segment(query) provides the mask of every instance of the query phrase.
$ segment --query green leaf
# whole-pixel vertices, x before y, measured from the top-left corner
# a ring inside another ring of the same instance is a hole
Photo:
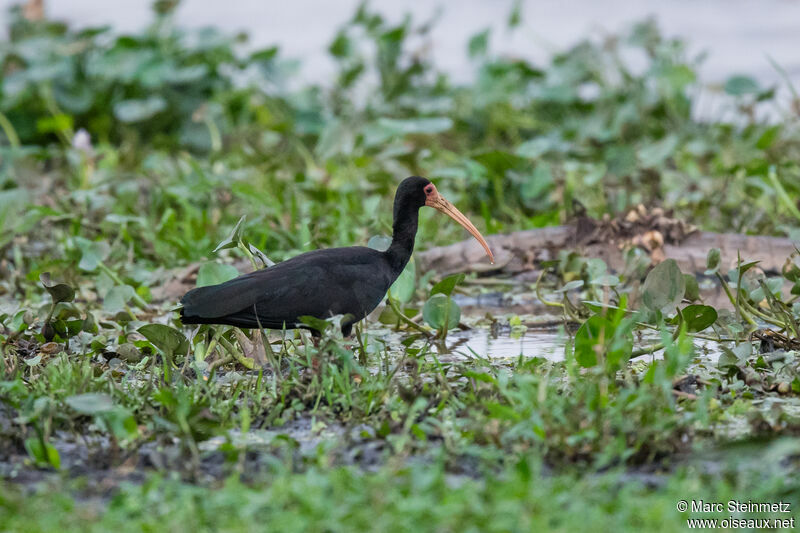
[[[580,280],[574,280],[567,283],[554,292],[560,293],[564,293],[584,287],[584,281],[579,279]]]
[[[598,314],[592,316],[582,324],[576,333],[574,348],[576,360],[582,367],[588,368],[597,365],[598,361],[597,357],[598,352],[603,354],[610,368],[616,368],[620,362],[629,358],[632,351],[633,341],[631,333],[618,330],[619,323],[617,319],[619,315],[613,313],[614,320]],[[624,310],[618,311],[624,316]]]
[[[100,393],[85,393],[83,394],[75,395],[65,398],[65,401],[71,408],[79,413],[87,415],[95,415],[112,411],[114,408],[113,400],[108,394]]]
[[[43,444],[41,439],[35,437],[24,440],[24,446],[29,455],[38,465],[47,466],[51,466],[56,469],[60,469],[60,457],[56,448],[51,444],[46,442]]]
[[[749,298],[754,302],[760,302],[766,298],[766,294],[768,293],[779,299],[781,290],[783,286],[783,279],[779,277],[772,277],[759,281],[759,287],[754,290],[749,294]]]
[[[81,270],[92,272],[98,268],[99,264],[105,261],[110,254],[110,247],[108,243],[104,241],[92,241],[82,237],[75,237],[74,241],[81,253],[81,258],[78,265]]]
[[[455,328],[460,321],[461,311],[459,306],[453,302],[449,297],[442,293],[438,293],[431,296],[426,302],[423,308],[423,317],[427,324],[433,328],[439,330],[445,329],[448,330]]]
[[[61,302],[70,302],[74,300],[75,292],[73,288],[68,285],[62,283],[56,284],[52,283],[49,272],[45,272],[40,275],[40,281],[48,293],[51,295],[54,305]]]
[[[220,250],[237,247],[241,239],[242,226],[246,219],[246,215],[243,215],[231,231],[227,237],[216,246],[212,253],[216,253]]]
[[[461,273],[449,276],[435,284],[430,293],[431,296],[441,293],[449,297],[457,285],[465,279],[465,275]]]
[[[414,294],[416,286],[416,271],[414,259],[412,257],[401,273],[392,285],[390,289],[393,298],[403,303],[410,301]]]
[[[708,275],[712,275],[718,272],[720,266],[721,258],[721,252],[719,248],[713,248],[708,251],[707,257],[706,269],[705,274]]]
[[[187,353],[189,348],[189,344],[183,333],[172,327],[160,324],[148,324],[139,328],[137,331],[144,336],[147,340],[164,353],[170,355]]]
[[[120,311],[124,310],[129,301],[134,297],[135,291],[130,285],[119,285],[111,288],[106,294],[103,300],[103,309],[111,314],[115,314]]]
[[[735,96],[741,96],[749,94],[757,94],[761,90],[756,80],[750,76],[736,75],[728,78],[724,85],[724,89],[727,94]]]
[[[763,150],[767,149],[771,147],[778,136],[782,129],[782,125],[775,125],[766,129],[762,135],[759,138],[756,143],[756,148]]]
[[[392,238],[385,235],[374,235],[369,239],[367,243],[367,247],[371,248],[378,251],[383,252],[387,250],[391,244]]]
[[[609,274],[599,276],[599,277],[590,281],[590,285],[596,285],[603,286],[612,287],[616,286],[620,284],[620,280],[618,276]]]
[[[686,324],[689,332],[698,332],[703,330],[712,325],[717,319],[718,314],[713,307],[705,305],[698,305],[690,305],[684,308],[681,313]]]
[[[470,58],[474,58],[486,55],[490,33],[491,33],[490,29],[485,29],[485,30],[474,35],[470,39],[468,45],[468,53]]]
[[[696,301],[699,297],[699,286],[696,279],[694,275],[690,274],[683,274],[685,283],[685,291],[684,298],[690,301]]]
[[[113,108],[114,116],[122,122],[129,123],[134,123],[144,121],[152,117],[166,109],[167,105],[166,101],[160,96],[152,96],[145,99],[136,99],[124,100],[116,103]]]
[[[308,315],[298,317],[300,322],[301,323],[321,333],[327,331],[331,326],[331,322],[323,319]]]
[[[441,133],[450,130],[453,126],[453,121],[448,117],[423,117],[403,119],[397,119],[384,117],[366,127],[364,133],[364,144],[367,146],[374,146],[382,144],[391,139],[413,134],[422,134],[431,135]]]
[[[682,299],[685,292],[685,281],[675,259],[667,259],[659,264],[648,274],[643,287],[642,301],[645,306],[652,311],[659,311],[665,313],[675,309]]]
[[[629,175],[635,171],[637,164],[635,148],[625,145],[621,146],[611,146],[606,149],[605,158],[609,173],[619,177],[623,177]]]
[[[238,270],[232,265],[213,262],[207,262],[200,266],[197,277],[196,286],[201,287],[220,284],[235,278],[239,275]]]
[[[638,151],[638,158],[643,168],[652,168],[660,166],[666,159],[673,155],[680,142],[678,135],[668,135],[659,141],[646,145]]]

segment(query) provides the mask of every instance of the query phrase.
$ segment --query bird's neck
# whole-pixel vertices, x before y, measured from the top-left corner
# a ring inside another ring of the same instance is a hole
[[[395,214],[393,228],[393,235],[391,244],[386,252],[391,267],[393,272],[398,275],[402,272],[409,260],[413,251],[418,224],[418,209],[411,209],[401,210],[395,209]]]

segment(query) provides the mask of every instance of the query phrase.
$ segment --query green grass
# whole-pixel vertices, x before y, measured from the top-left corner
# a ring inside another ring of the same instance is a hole
[[[440,464],[420,465],[369,473],[350,468],[313,468],[301,474],[277,472],[266,483],[251,485],[232,479],[210,489],[157,477],[136,485],[125,484],[105,505],[92,496],[78,504],[51,486],[27,496],[12,488],[0,496],[0,514],[6,531],[157,531],[247,531],[264,529],[289,531],[457,531],[468,530],[493,531],[576,531],[587,527],[629,531],[686,531],[686,517],[723,519],[727,517],[754,518],[766,515],[755,513],[682,513],[675,510],[679,501],[697,499],[726,504],[729,500],[782,501],[797,506],[797,486],[782,477],[771,477],[754,472],[738,472],[723,480],[708,476],[694,469],[686,469],[670,477],[656,477],[660,486],[655,490],[633,476],[627,478],[618,474],[550,476],[541,472],[534,461],[523,460],[494,476],[487,476],[483,481],[448,476]],[[82,491],[94,492],[90,485]]]

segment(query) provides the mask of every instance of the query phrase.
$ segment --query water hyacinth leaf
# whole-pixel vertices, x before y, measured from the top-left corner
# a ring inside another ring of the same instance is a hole
[[[734,96],[741,96],[749,94],[756,94],[760,92],[760,88],[757,81],[753,78],[749,76],[739,75],[728,77],[724,85],[724,89],[727,94]]]
[[[776,298],[779,298],[783,284],[783,279],[776,277],[772,277],[765,280],[759,280],[759,287],[752,291],[749,296],[750,299],[755,302],[760,302],[766,298],[768,293],[769,294]]]
[[[110,412],[114,409],[113,399],[108,394],[102,393],[85,393],[68,397],[64,400],[72,409],[79,413],[87,415],[93,415]]]
[[[486,54],[488,47],[489,37],[492,30],[487,29],[474,35],[469,39],[468,46],[468,51],[470,58],[477,58]]]
[[[609,274],[605,274],[595,279],[591,280],[590,284],[595,285],[611,287],[614,287],[620,284],[620,280],[618,276]]]
[[[585,285],[583,280],[574,280],[565,284],[554,292],[560,293],[564,293],[581,288]]]
[[[168,107],[166,101],[162,98],[158,96],[153,96],[145,99],[133,99],[120,101],[113,106],[114,116],[122,122],[127,123],[134,123],[143,121],[151,118]]]
[[[243,215],[231,231],[228,236],[215,247],[212,253],[216,253],[221,250],[236,247],[241,240],[242,226],[246,219],[246,215]]]
[[[721,258],[721,252],[719,248],[712,248],[708,253],[707,258],[705,275],[712,275],[718,272],[720,266]]]
[[[645,306],[652,311],[659,311],[665,313],[675,309],[682,299],[685,292],[685,281],[675,259],[667,259],[656,266],[647,276],[643,288],[642,301]]]
[[[587,258],[584,264],[584,267],[586,274],[590,280],[598,278],[605,275],[607,271],[607,267],[606,262],[599,258]]]
[[[418,117],[420,118],[402,119],[382,118],[377,121],[380,126],[397,134],[403,135],[414,134],[435,134],[442,133],[452,128],[454,122],[448,117]]]
[[[392,239],[390,237],[383,235],[374,235],[368,240],[367,245],[368,247],[378,251],[382,252],[386,251],[389,247]]]
[[[201,287],[219,284],[237,277],[239,274],[238,270],[232,265],[213,262],[207,262],[200,266],[197,277],[196,286]]]
[[[515,148],[514,153],[517,156],[530,159],[536,159],[549,152],[564,153],[569,152],[570,145],[562,139],[560,135],[552,135],[537,136],[522,143]]]
[[[184,334],[172,327],[160,324],[147,324],[136,330],[141,334],[152,344],[158,349],[164,353],[169,355],[176,354],[183,354],[188,352],[189,344]]]
[[[393,298],[403,303],[410,301],[413,297],[416,286],[416,270],[413,256],[391,287],[390,291]]]
[[[395,311],[388,305],[383,308],[378,318],[378,321],[383,324],[389,325],[393,325],[399,322],[400,318]]]
[[[705,305],[689,305],[682,310],[681,314],[689,332],[699,332],[711,326],[717,319],[717,312],[713,307]]]
[[[115,314],[125,309],[128,303],[134,296],[135,292],[132,286],[126,285],[119,285],[111,288],[107,293],[103,300],[103,309],[111,314]]]
[[[606,149],[605,157],[605,161],[608,166],[608,171],[616,176],[621,177],[629,175],[635,171],[637,164],[636,153],[633,147],[625,145],[621,146],[611,146]]]
[[[718,360],[718,367],[724,370],[733,369],[746,364],[747,360],[752,354],[752,344],[749,342],[743,342],[732,348],[722,345],[719,347],[723,351]]]
[[[426,302],[423,308],[423,317],[426,323],[433,328],[439,330],[445,329],[448,330],[455,328],[460,321],[461,313],[460,307],[452,301],[449,297],[442,293],[437,293],[430,297]]]
[[[81,253],[81,257],[78,266],[82,270],[92,272],[96,270],[100,264],[106,260],[110,254],[110,247],[108,243],[104,241],[94,241],[81,237],[77,237],[73,240]]]
[[[441,293],[449,297],[452,293],[457,285],[461,283],[465,279],[465,275],[462,273],[449,276],[435,284],[431,291],[431,296]]]
[[[694,275],[690,274],[683,274],[685,283],[685,291],[684,298],[690,301],[695,301],[699,299],[699,286],[697,281]]]
[[[387,118],[383,117],[363,128],[363,139],[364,145],[368,147],[380,145],[391,139],[414,134],[424,134],[431,135],[441,133],[450,130],[453,125],[453,121],[448,117],[423,117],[404,119]]]
[[[668,158],[673,155],[680,142],[678,135],[667,135],[667,136],[661,140],[645,146],[638,151],[638,158],[643,168],[654,168],[659,166]]]
[[[70,302],[74,300],[75,292],[73,288],[66,284],[60,283],[56,284],[52,282],[49,271],[40,275],[40,281],[47,292],[51,295],[54,305],[63,302]]]

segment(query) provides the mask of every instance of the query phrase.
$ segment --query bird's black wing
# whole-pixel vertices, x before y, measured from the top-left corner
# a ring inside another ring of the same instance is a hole
[[[365,247],[350,247],[315,251],[298,256],[269,268],[250,273],[221,284],[193,289],[182,298],[182,315],[187,323],[196,322],[234,323],[243,327],[257,327],[255,316],[264,327],[293,327],[299,316],[308,315],[324,318],[331,315],[351,313],[359,320],[379,303],[392,281],[383,267],[385,260],[380,252]]]

